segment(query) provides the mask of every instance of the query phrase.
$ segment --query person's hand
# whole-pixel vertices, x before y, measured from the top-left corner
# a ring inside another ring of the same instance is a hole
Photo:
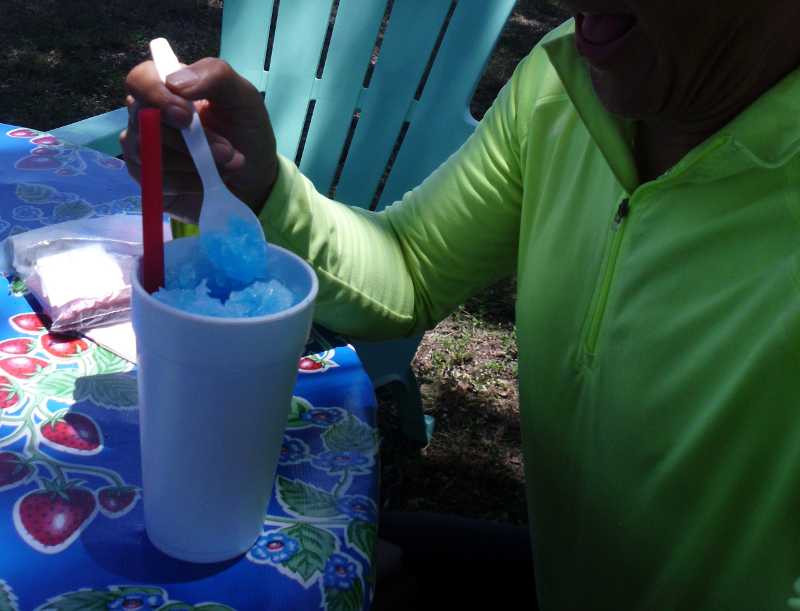
[[[277,158],[275,138],[262,96],[251,83],[239,75],[224,61],[207,57],[168,76],[166,85],[162,83],[152,61],[141,63],[131,70],[126,79],[129,119],[127,129],[122,132],[120,139],[129,173],[138,181],[141,169],[139,156],[138,111],[140,107],[158,107],[166,128],[162,131],[165,211],[179,220],[194,223],[198,222],[202,197],[201,182],[178,129],[189,126],[193,103],[198,112],[207,135],[212,153],[223,180],[231,191],[258,214],[270,192],[277,176]]]

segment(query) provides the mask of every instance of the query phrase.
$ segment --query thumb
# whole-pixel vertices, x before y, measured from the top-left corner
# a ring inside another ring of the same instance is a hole
[[[215,108],[239,108],[253,104],[263,104],[260,94],[252,84],[235,72],[227,62],[216,58],[204,58],[169,75],[166,80],[166,84],[169,90],[175,94],[190,100],[208,100]]]

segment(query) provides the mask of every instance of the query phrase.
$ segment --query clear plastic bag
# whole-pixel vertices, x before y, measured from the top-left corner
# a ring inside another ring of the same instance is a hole
[[[130,277],[137,259],[142,254],[141,217],[137,215],[114,215],[103,217],[77,220],[44,227],[9,237],[0,244],[0,267],[5,275],[22,280],[41,307],[42,311],[52,322],[51,332],[72,333],[128,320],[130,316]]]

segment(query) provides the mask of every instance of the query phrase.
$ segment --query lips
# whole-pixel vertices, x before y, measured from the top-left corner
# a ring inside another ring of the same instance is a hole
[[[636,25],[636,20],[632,15],[624,14],[599,14],[577,13],[576,18],[576,42],[579,53],[583,56],[593,65],[597,67],[603,67],[612,64],[616,58],[621,57],[629,35]]]

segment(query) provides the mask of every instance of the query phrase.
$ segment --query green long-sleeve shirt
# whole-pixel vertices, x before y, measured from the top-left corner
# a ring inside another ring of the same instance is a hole
[[[547,38],[519,67],[469,141],[422,185],[381,213],[371,213],[327,201],[286,159],[281,161],[280,178],[261,216],[269,239],[301,254],[317,268],[321,284],[317,319],[343,333],[377,338],[399,336],[431,327],[468,296],[501,277],[517,272],[520,403],[528,496],[540,605],[545,611],[600,610],[786,610],[800,569],[800,126],[800,70],[791,74],[659,179],[640,185],[631,153],[631,125],[606,113],[593,93],[585,65],[575,51],[571,22]]]

